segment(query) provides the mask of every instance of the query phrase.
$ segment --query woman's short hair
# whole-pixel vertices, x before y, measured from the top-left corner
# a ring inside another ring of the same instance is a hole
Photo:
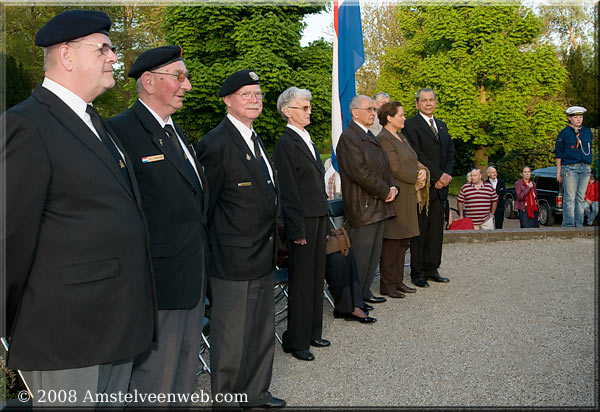
[[[309,90],[305,89],[301,89],[297,87],[292,86],[280,94],[277,100],[277,109],[283,119],[287,121],[288,117],[284,114],[283,110],[287,108],[291,103],[297,99],[306,99],[311,100],[312,96]]]
[[[398,108],[402,106],[399,101],[393,100],[392,101],[382,104],[378,110],[378,118],[381,125],[384,126],[388,123],[388,116],[394,117],[398,112]]]

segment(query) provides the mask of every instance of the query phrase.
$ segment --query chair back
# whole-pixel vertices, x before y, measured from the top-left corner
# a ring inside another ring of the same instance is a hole
[[[328,202],[329,219],[334,228],[338,228],[343,225],[344,217],[344,207],[342,198],[337,198],[333,199],[329,199]]]

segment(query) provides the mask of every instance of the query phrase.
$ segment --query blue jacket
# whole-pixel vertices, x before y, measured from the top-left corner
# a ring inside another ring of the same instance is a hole
[[[590,129],[583,126],[580,130],[580,136],[581,144],[578,148],[575,130],[570,126],[566,126],[558,135],[555,145],[555,157],[561,159],[561,165],[573,164],[581,162],[592,164],[592,141],[593,137]]]

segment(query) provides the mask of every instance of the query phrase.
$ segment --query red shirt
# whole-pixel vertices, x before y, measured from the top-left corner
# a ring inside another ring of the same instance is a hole
[[[585,200],[595,201],[599,201],[600,183],[596,179],[593,183],[591,182],[588,183],[587,189],[585,197]]]
[[[491,212],[491,204],[498,201],[498,197],[496,192],[492,185],[482,181],[482,185],[478,190],[473,183],[468,183],[462,186],[456,201],[464,203],[464,216],[472,219],[473,223],[477,225],[482,224],[489,219]]]

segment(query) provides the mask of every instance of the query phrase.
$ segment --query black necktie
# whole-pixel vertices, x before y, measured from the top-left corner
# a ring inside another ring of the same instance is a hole
[[[374,134],[369,130],[367,132],[368,136],[374,140],[376,140],[376,138]]]
[[[106,130],[104,126],[101,118],[95,109],[91,105],[87,105],[86,111],[90,117],[93,125],[102,141],[117,163],[118,167],[129,187],[133,192],[129,175],[125,163],[114,142]]]
[[[439,135],[437,130],[434,124],[434,121],[432,117],[430,120],[429,118],[430,124],[430,126],[432,130],[437,141],[439,141]]]
[[[189,176],[188,177],[200,194],[201,199],[202,197],[202,192],[198,177],[197,177],[196,173],[191,164],[189,159],[187,159],[182,147],[179,141],[179,139],[175,131],[171,125],[167,124],[164,129],[169,138],[169,140],[174,147],[173,147],[179,158],[178,161],[183,163],[187,172]]]
[[[262,152],[261,152],[257,134],[253,130],[251,138],[253,142],[254,148],[255,157],[258,161],[268,186],[270,187],[275,195],[275,188],[270,176],[269,171],[265,162],[265,160],[262,156]]]

